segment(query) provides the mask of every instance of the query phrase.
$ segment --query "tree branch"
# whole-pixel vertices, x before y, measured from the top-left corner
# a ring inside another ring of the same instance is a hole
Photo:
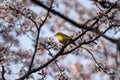
[[[3,65],[2,68],[2,80],[5,80],[5,76],[4,78],[5,70]]]
[[[50,8],[46,6],[42,3],[40,1],[34,0],[30,0],[33,2],[36,4],[37,4],[45,9],[50,11],[52,13],[62,18],[72,24],[81,29],[87,30],[91,31],[92,29],[91,28],[86,26],[86,25],[79,24],[72,20],[62,14],[58,12],[53,9],[50,9]]]
[[[41,23],[37,30],[38,31],[37,34],[36,40],[35,47],[31,61],[30,65],[28,69],[27,73],[18,79],[16,80],[22,80],[26,78],[26,77],[30,75],[29,74],[31,71],[32,65],[34,61],[35,56],[37,51],[38,45],[38,43],[40,32],[41,27],[43,26],[49,15],[50,12],[49,9],[45,18],[42,23],[42,25]],[[54,0],[52,0],[51,3],[50,8],[52,8],[52,3],[53,5]]]

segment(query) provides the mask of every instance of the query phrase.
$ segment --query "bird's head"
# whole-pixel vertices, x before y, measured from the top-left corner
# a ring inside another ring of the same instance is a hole
[[[58,32],[53,36],[58,37],[56,36],[60,36],[64,33]]]

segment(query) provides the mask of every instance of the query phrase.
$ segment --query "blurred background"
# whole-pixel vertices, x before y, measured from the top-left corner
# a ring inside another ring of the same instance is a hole
[[[75,42],[77,46],[70,44],[64,48],[63,52],[54,60],[44,67],[38,70],[27,76],[25,80],[120,80],[120,52],[119,54],[120,47],[120,12],[120,8],[118,5],[120,1],[114,0],[36,0],[43,4],[47,7],[54,10],[53,12],[52,12],[35,3],[34,0],[0,0],[0,80],[14,80],[19,78],[27,73],[30,66],[31,60],[34,53],[35,55],[34,60],[32,64],[32,69],[37,68],[45,64],[51,60],[61,50],[64,45],[59,42],[54,36],[57,32],[61,32],[68,35],[73,39],[82,34]],[[75,25],[68,20],[60,16],[54,12],[55,11],[65,16],[67,18],[82,26],[83,27],[88,26],[86,27],[92,28],[92,31],[84,31],[88,30]],[[116,1],[117,5],[112,7]],[[106,30],[108,30],[104,33],[101,33]],[[66,53],[67,54],[62,54],[62,53]]]

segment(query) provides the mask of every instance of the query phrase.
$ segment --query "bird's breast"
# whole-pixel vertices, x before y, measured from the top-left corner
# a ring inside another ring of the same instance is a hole
[[[63,37],[61,36],[56,36],[59,41],[62,41]]]

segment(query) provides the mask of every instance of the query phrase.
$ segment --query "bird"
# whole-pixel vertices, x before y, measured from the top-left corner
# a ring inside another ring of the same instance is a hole
[[[72,38],[69,36],[61,32],[57,32],[54,36],[56,37],[59,42],[65,45],[66,44],[69,42],[70,42],[74,45],[76,46],[76,43],[74,43]]]

